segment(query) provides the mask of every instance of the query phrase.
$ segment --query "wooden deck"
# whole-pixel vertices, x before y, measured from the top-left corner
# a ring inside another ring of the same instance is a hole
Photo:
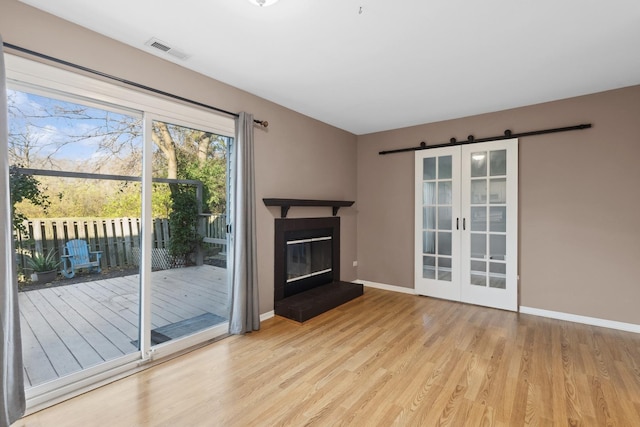
[[[25,385],[29,387],[43,383],[136,351],[138,335],[139,274],[38,290],[21,292],[19,296],[25,377]],[[152,329],[160,328],[210,313],[224,319],[228,318],[228,298],[226,270],[208,265],[152,272]]]

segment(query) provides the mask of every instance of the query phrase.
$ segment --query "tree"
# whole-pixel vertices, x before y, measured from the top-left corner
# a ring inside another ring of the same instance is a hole
[[[9,90],[10,164],[21,164],[27,167],[79,172],[105,173],[115,175],[140,176],[142,161],[142,124],[140,116],[120,113],[48,97]],[[153,121],[151,137],[156,148],[153,155],[154,177],[177,179],[196,179],[204,182],[204,211],[224,212],[226,202],[226,138],[210,133],[157,121]],[[43,177],[39,179],[51,196],[48,213],[53,216],[140,216],[140,187],[128,181],[104,181]],[[154,184],[153,201],[154,215],[168,215],[172,208],[168,195],[173,186]],[[45,215],[41,205],[26,202],[20,204],[20,210],[33,217]]]
[[[40,183],[35,177],[19,173],[17,166],[10,166],[10,173],[11,210],[13,221],[13,227],[16,231],[26,235],[28,230],[23,223],[29,218],[16,208],[16,204],[20,203],[26,200],[46,211],[50,204],[48,195],[44,194],[47,188],[41,188]]]

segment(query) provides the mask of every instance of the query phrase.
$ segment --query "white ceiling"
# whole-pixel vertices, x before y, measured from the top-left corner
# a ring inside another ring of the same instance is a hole
[[[21,1],[103,34],[352,133],[361,134],[489,112],[627,86],[640,84],[640,0],[282,0],[270,7],[259,8],[244,0],[118,0],[98,1],[76,0],[25,0]],[[190,56],[182,61],[144,44],[153,37]]]

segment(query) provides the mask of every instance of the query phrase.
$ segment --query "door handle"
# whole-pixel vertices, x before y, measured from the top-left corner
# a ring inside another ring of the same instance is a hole
[[[466,230],[466,218],[463,218],[463,230]]]
[[[459,230],[459,218],[456,218],[456,230]]]

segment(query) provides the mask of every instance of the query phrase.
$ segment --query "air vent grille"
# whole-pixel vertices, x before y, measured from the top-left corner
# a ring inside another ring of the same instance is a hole
[[[154,41],[154,42],[150,44],[150,46],[156,48],[165,52],[167,52],[171,50],[171,48],[163,44],[156,41]]]
[[[181,60],[185,60],[189,58],[189,55],[179,50],[172,47],[168,44],[155,38],[152,38],[146,42],[145,45],[152,47],[170,55]]]

